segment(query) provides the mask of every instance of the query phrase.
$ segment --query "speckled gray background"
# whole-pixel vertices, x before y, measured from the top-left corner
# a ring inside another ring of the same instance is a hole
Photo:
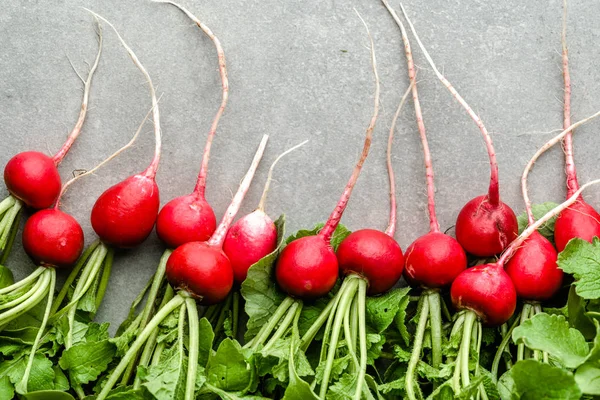
[[[336,202],[358,155],[372,108],[373,82],[365,31],[351,7],[356,7],[370,26],[374,36],[382,86],[381,113],[370,155],[342,222],[351,228],[386,227],[388,210],[385,146],[392,114],[407,85],[406,66],[398,28],[378,0],[246,1],[180,0],[210,26],[224,44],[231,86],[230,101],[213,146],[207,190],[208,199],[220,217],[246,168],[263,133],[272,136],[264,160],[241,212],[249,212],[256,206],[270,162],[284,149],[309,138],[309,144],[280,163],[266,209],[273,216],[286,212],[290,232],[325,219]],[[79,6],[89,7],[112,21],[146,66],[160,92],[164,151],[158,178],[163,203],[193,189],[207,130],[221,97],[214,45],[179,11],[171,6],[143,1],[12,1],[4,2],[0,17],[0,166],[18,151],[33,149],[55,153],[76,119],[82,86],[69,65],[67,55],[82,73],[95,54],[96,43],[91,16]],[[404,2],[422,38],[440,68],[483,119],[494,138],[499,160],[502,198],[519,212],[523,209],[518,180],[526,161],[562,124],[562,88],[560,57],[561,1],[408,1]],[[486,190],[489,171],[484,147],[478,129],[439,83],[417,50],[421,100],[436,173],[438,215],[443,228],[451,227],[462,204]],[[90,168],[127,141],[151,105],[144,80],[106,25],[104,52],[92,87],[89,116],[81,136],[59,170],[66,180],[74,169]],[[571,57],[574,121],[600,110],[600,30],[598,23],[600,2],[587,0],[570,4],[568,37]],[[403,248],[428,229],[423,164],[412,106],[409,102],[401,117],[394,149],[394,163],[397,176],[399,225],[396,236]],[[63,201],[63,209],[79,219],[90,243],[95,237],[88,218],[94,200],[109,186],[146,167],[154,150],[151,129],[149,124],[135,146],[93,176],[76,183]],[[140,248],[119,254],[99,319],[117,323],[124,318],[128,306],[154,270],[163,247],[154,234]],[[531,178],[532,199],[538,201],[562,199],[565,193],[561,150],[557,147],[539,162]],[[581,182],[598,177],[598,121],[576,131],[576,159]],[[20,279],[33,268],[18,242],[8,263]],[[600,206],[600,190],[591,188],[586,197],[596,207]]]

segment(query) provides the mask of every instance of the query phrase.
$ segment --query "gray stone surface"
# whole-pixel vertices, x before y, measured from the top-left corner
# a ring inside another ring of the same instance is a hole
[[[388,214],[387,179],[384,157],[388,126],[400,97],[408,85],[399,31],[378,0],[335,1],[265,1],[180,0],[214,30],[226,50],[231,88],[230,101],[214,143],[207,189],[208,199],[220,217],[242,176],[263,133],[272,136],[267,152],[241,213],[249,212],[256,206],[270,161],[286,148],[308,138],[311,143],[279,164],[267,207],[271,216],[286,212],[290,232],[324,220],[334,206],[357,157],[372,108],[373,82],[365,31],[351,7],[356,7],[370,26],[374,36],[382,86],[381,113],[370,155],[342,222],[352,228],[385,228]],[[33,149],[55,153],[77,116],[81,85],[68,63],[67,55],[83,73],[94,56],[96,45],[91,16],[79,6],[89,7],[112,21],[146,66],[160,92],[164,151],[158,178],[163,203],[193,189],[207,130],[221,95],[214,46],[182,13],[170,6],[143,1],[5,1],[0,16],[0,166],[18,151]],[[523,208],[518,179],[527,160],[561,125],[562,101],[560,58],[561,1],[538,2],[508,1],[486,2],[405,0],[405,5],[437,64],[479,114],[493,134],[500,165],[502,198],[520,213]],[[416,51],[421,97],[436,173],[438,215],[443,228],[451,227],[463,203],[486,190],[489,170],[484,146],[477,128],[436,79],[421,54]],[[127,141],[151,105],[146,85],[112,32],[105,26],[105,48],[91,94],[89,116],[82,134],[59,170],[66,180],[74,169],[90,168]],[[410,102],[402,114],[394,147],[394,164],[397,176],[399,226],[396,236],[403,248],[427,230],[424,172],[412,106]],[[599,26],[600,3],[590,0],[571,2],[568,34],[573,82],[573,113],[575,121],[600,109]],[[88,243],[96,238],[89,222],[90,209],[102,190],[147,166],[154,150],[151,129],[149,124],[135,146],[96,174],[75,184],[65,198],[63,209],[76,217],[84,228]],[[124,318],[128,306],[154,270],[163,247],[154,234],[140,248],[118,254],[106,299],[98,318],[116,323]],[[565,193],[561,151],[558,147],[542,158],[530,179],[533,201],[561,200]],[[598,178],[598,121],[578,130],[575,141],[580,181]],[[19,279],[34,268],[18,242],[9,263]],[[600,206],[600,189],[591,189],[586,196],[593,205]]]

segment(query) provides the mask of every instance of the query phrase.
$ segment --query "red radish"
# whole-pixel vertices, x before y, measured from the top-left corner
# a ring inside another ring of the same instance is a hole
[[[232,225],[227,234],[223,246],[223,250],[229,259],[231,263],[234,273],[234,279],[237,284],[241,284],[245,280],[249,268],[261,259],[274,251],[276,247],[277,236],[277,232],[274,221],[265,213],[265,205],[268,192],[272,178],[274,168],[280,159],[286,155],[307,143],[309,141],[305,141],[289,149],[277,157],[270,167],[264,189],[260,200],[257,209],[241,218]]]
[[[71,184],[82,177],[91,174],[133,144],[142,128],[143,122],[131,141],[108,158],[92,169],[73,178],[64,185],[52,209],[41,210],[33,214],[25,225],[23,233],[23,245],[25,251],[39,267],[31,274],[19,282],[0,290],[0,299],[4,296],[13,300],[1,306],[7,311],[0,312],[0,329],[11,321],[36,307],[48,295],[48,299],[42,321],[32,347],[26,368],[20,383],[16,387],[17,391],[23,394],[28,392],[27,386],[33,362],[33,358],[38,348],[53,308],[54,289],[56,282],[56,269],[62,269],[71,268],[76,263],[82,252],[84,245],[84,235],[81,226],[72,216],[60,210],[60,199]]]
[[[568,242],[573,238],[580,238],[591,242],[594,237],[600,237],[600,214],[582,198],[579,198],[577,202],[560,214],[556,221],[554,235],[556,245],[559,252],[563,250]],[[565,0],[564,5],[563,25],[562,34],[562,57],[564,84],[564,114],[563,129],[567,130],[571,123],[571,117],[570,113],[571,107],[571,84],[568,61],[568,50],[566,40],[567,5]],[[563,147],[565,154],[565,169],[567,177],[567,197],[570,197],[579,187],[573,154],[572,129],[563,137]]]
[[[416,380],[415,376],[418,363],[420,362],[425,332],[428,324],[431,331],[431,363],[434,368],[438,368],[442,361],[442,325],[440,288],[450,285],[457,276],[467,268],[467,261],[465,252],[457,240],[441,232],[437,219],[435,205],[435,192],[433,167],[418,95],[416,73],[411,48],[405,28],[395,11],[391,8],[386,0],[381,0],[401,30],[407,62],[408,75],[411,83],[413,100],[418,128],[423,148],[425,163],[427,187],[430,232],[416,239],[407,249],[405,253],[405,265],[404,276],[411,286],[416,286],[424,289],[419,298],[419,320],[409,363],[405,377],[406,394],[409,400],[416,400],[418,395],[415,389]]]
[[[488,257],[502,252],[510,242],[514,240],[518,233],[518,223],[515,214],[511,208],[500,200],[498,174],[498,168],[496,156],[491,137],[480,118],[470,107],[446,78],[439,72],[432,59],[417,35],[414,27],[406,15],[405,9],[401,6],[408,23],[424,55],[439,79],[471,117],[482,133],[490,161],[490,182],[488,194],[476,197],[468,202],[459,213],[456,224],[456,232],[457,240],[467,252],[480,257]]]
[[[157,234],[171,249],[191,241],[207,241],[216,229],[216,217],[213,210],[206,200],[205,193],[209,158],[212,144],[219,122],[227,104],[229,93],[229,87],[224,52],[220,42],[211,29],[185,9],[175,3],[168,1],[152,0],[156,2],[172,4],[184,12],[213,42],[218,55],[219,71],[222,84],[222,98],[220,106],[214,118],[208,134],[201,165],[194,191],[190,194],[178,197],[167,203],[160,211],[157,222]]]
[[[268,136],[264,135],[251,165],[239,187],[221,222],[209,240],[204,242],[188,242],[178,247],[171,253],[166,262],[166,278],[178,293],[163,306],[145,326],[109,377],[97,399],[102,400],[106,398],[123,373],[134,363],[138,353],[144,345],[154,347],[156,330],[162,321],[173,311],[182,307],[187,308],[189,331],[189,344],[188,367],[184,399],[189,400],[195,399],[196,373],[198,365],[199,342],[197,301],[203,304],[214,304],[226,298],[233,285],[233,270],[230,262],[222,249],[226,233],[234,219],[249,188],[267,143]],[[175,3],[171,3],[190,15],[188,11]],[[125,384],[129,377],[125,375]]]
[[[328,293],[333,287],[338,277],[338,262],[335,254],[330,244],[331,237],[340,221],[351,195],[354,186],[360,174],[363,165],[367,157],[371,143],[372,135],[379,112],[379,94],[380,90],[372,39],[371,40],[371,58],[376,82],[375,103],[372,117],[366,132],[366,136],[361,156],[347,184],[341,197],[322,230],[315,236],[308,236],[295,240],[285,247],[279,257],[276,265],[275,274],[277,282],[286,293],[293,297],[304,299],[314,299]]]
[[[98,51],[94,62],[90,69],[86,80],[81,79],[84,85],[83,96],[81,107],[77,122],[60,150],[52,157],[38,151],[27,151],[19,153],[10,159],[4,168],[4,180],[10,195],[0,203],[0,250],[3,254],[0,264],[3,264],[10,250],[10,244],[9,235],[15,235],[17,228],[16,219],[24,205],[36,210],[40,210],[51,207],[56,201],[61,189],[61,179],[57,168],[64,158],[81,132],[87,114],[89,95],[93,76],[98,66],[102,48],[102,34],[98,27]]]

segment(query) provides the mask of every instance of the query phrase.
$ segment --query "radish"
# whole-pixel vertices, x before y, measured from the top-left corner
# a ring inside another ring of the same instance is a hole
[[[555,243],[559,252],[563,250],[572,238],[580,238],[585,240],[591,242],[594,237],[600,237],[600,214],[581,197],[573,206],[567,209],[559,215],[556,221],[554,235]],[[568,51],[566,39],[567,17],[567,2],[564,0],[564,7],[562,37],[562,59],[564,83],[564,112],[563,129],[567,129],[571,124],[570,106],[571,100],[571,84],[568,61]],[[579,187],[576,169],[574,164],[572,134],[572,129],[563,137],[563,147],[565,155],[565,169],[567,177],[567,197],[570,197]]]
[[[61,179],[57,168],[64,158],[81,132],[87,114],[89,95],[93,76],[98,66],[102,49],[102,34],[98,25],[98,49],[95,60],[89,71],[86,80],[81,79],[84,85],[83,96],[81,107],[77,122],[60,150],[52,158],[38,151],[27,151],[19,153],[10,159],[4,168],[4,180],[10,195],[0,202],[0,254],[1,252],[0,264],[4,264],[8,255],[18,228],[18,217],[24,205],[35,210],[40,210],[48,208],[55,204],[61,190]]]
[[[439,71],[418,36],[412,23],[401,4],[403,12],[412,31],[425,57],[439,79],[471,117],[482,133],[486,146],[490,162],[490,182],[488,194],[476,197],[468,202],[458,214],[456,225],[456,236],[458,241],[467,252],[480,257],[489,257],[501,252],[516,238],[518,231],[518,224],[516,216],[512,209],[500,200],[498,173],[498,168],[496,156],[491,137],[480,118],[470,107],[451,84]]]
[[[257,209],[241,218],[232,225],[227,234],[223,246],[223,250],[231,262],[234,272],[234,279],[237,284],[241,284],[245,280],[249,267],[275,250],[276,245],[277,233],[274,222],[265,212],[265,205],[268,192],[271,182],[274,168],[281,158],[309,142],[305,141],[289,149],[277,157],[270,167],[265,185]]]
[[[457,240],[441,232],[436,214],[434,196],[435,192],[433,167],[420,105],[417,88],[416,73],[410,44],[403,24],[396,13],[389,5],[386,0],[381,0],[401,30],[407,61],[409,77],[411,84],[416,117],[424,153],[427,182],[428,205],[430,228],[430,232],[418,238],[407,248],[404,274],[407,281],[413,286],[420,287],[424,289],[419,298],[419,320],[415,334],[412,352],[405,377],[406,395],[411,400],[417,399],[418,395],[414,387],[416,380],[415,374],[418,363],[420,362],[425,332],[428,324],[431,331],[431,363],[434,368],[438,368],[442,361],[442,325],[440,289],[451,284],[458,275],[467,268],[467,260],[465,252]]]
[[[189,336],[187,374],[184,399],[190,400],[195,398],[196,375],[198,364],[199,340],[197,301],[201,304],[213,304],[224,300],[233,286],[233,270],[230,262],[222,249],[226,233],[236,215],[247,192],[264,151],[268,138],[266,134],[262,140],[251,165],[218,227],[208,241],[204,242],[195,241],[186,243],[176,248],[170,255],[166,263],[166,276],[169,282],[178,293],[158,310],[156,314],[141,331],[132,345],[108,378],[97,399],[101,400],[106,398],[121,376],[135,359],[142,346],[146,346],[144,353],[150,353],[155,346],[156,330],[163,320],[176,310],[183,314],[187,309]],[[140,383],[137,379],[134,388],[139,388]]]
[[[220,106],[214,118],[208,134],[201,165],[194,190],[191,194],[175,198],[166,204],[161,210],[158,217],[156,229],[158,235],[171,249],[191,241],[205,241],[209,239],[216,229],[216,217],[213,210],[206,200],[205,193],[209,158],[212,144],[219,122],[227,104],[229,93],[229,86],[224,52],[220,42],[211,29],[183,7],[173,2],[165,0],[153,0],[154,2],[171,4],[183,11],[213,42],[217,52],[220,76],[222,84],[222,98]]]
[[[368,154],[376,121],[379,113],[379,100],[380,88],[373,40],[366,24],[359,15],[367,31],[370,41],[371,61],[376,84],[373,114],[366,131],[366,136],[361,156],[357,163],[341,197],[326,223],[317,235],[303,237],[290,242],[281,252],[275,266],[275,277],[278,285],[288,295],[280,304],[267,322],[245,346],[254,352],[268,353],[292,328],[293,321],[297,321],[302,310],[302,300],[311,300],[325,295],[331,291],[337,280],[341,268],[345,268],[350,275],[344,282],[334,301],[330,302],[305,335],[299,347],[304,351],[330,315],[335,315],[337,321],[332,332],[332,350],[326,360],[322,359],[325,364],[320,397],[324,398],[329,385],[329,378],[333,365],[337,340],[341,329],[342,320],[347,313],[354,298],[357,305],[354,313],[359,331],[361,350],[360,373],[363,377],[358,382],[363,382],[367,364],[366,347],[365,301],[367,290],[367,280],[350,271],[355,268],[351,261],[342,257],[343,264],[338,263],[338,258],[331,245],[331,238],[339,223]],[[357,237],[364,238],[369,241],[373,238],[387,247],[382,254],[377,254],[376,245],[368,242],[366,246],[358,245],[370,252],[369,256],[387,260],[386,268],[382,268],[383,275],[394,269],[395,278],[392,283],[386,282],[388,289],[399,279],[402,269],[402,253],[398,244],[388,235],[372,230],[362,230]],[[391,214],[389,231],[392,236],[395,229],[395,212]],[[348,242],[347,255],[356,247]],[[362,383],[356,390],[357,396],[361,395]],[[292,355],[298,348],[291,348]],[[376,261],[371,260],[371,267]]]
[[[94,172],[133,144],[145,123],[145,118],[129,143],[124,146],[94,168],[73,178],[64,185],[53,208],[38,211],[29,218],[25,225],[22,238],[24,250],[39,267],[32,274],[20,281],[4,288],[0,289],[0,310],[6,310],[0,312],[0,331],[12,321],[33,309],[47,296],[47,302],[44,314],[29,356],[27,366],[20,382],[15,389],[22,394],[29,392],[27,388],[34,357],[46,328],[53,306],[54,290],[56,283],[56,269],[70,269],[76,263],[82,252],[84,245],[84,234],[82,228],[75,218],[60,210],[60,200],[69,186],[77,180]]]

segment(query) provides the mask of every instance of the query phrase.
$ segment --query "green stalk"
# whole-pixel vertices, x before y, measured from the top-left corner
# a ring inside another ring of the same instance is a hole
[[[188,367],[186,384],[185,399],[188,400],[195,400],[195,388],[199,354],[199,327],[198,312],[195,300],[188,296],[185,300],[188,312],[189,333],[188,356]]]
[[[289,308],[285,317],[269,341],[265,345],[263,349],[265,352],[269,349],[284,335],[291,324],[296,314],[296,312],[301,305],[301,303],[296,300],[290,308]]]
[[[30,297],[15,307],[1,314],[0,315],[0,332],[4,326],[26,312],[30,310],[40,302],[47,293],[50,278],[48,275],[44,274],[38,281],[35,286],[37,289]]]
[[[337,307],[341,294],[343,288],[341,288],[331,301],[329,301],[326,307],[322,311],[314,322],[301,339],[299,347],[302,351],[306,351],[308,347],[324,323],[330,319],[331,310]]]
[[[19,212],[16,217],[13,223],[6,243],[4,247],[1,251],[2,255],[0,258],[0,265],[5,265],[5,264],[12,249],[17,233],[19,229],[22,212]]]
[[[111,248],[109,248],[105,257],[101,280],[100,279],[99,285],[96,296],[96,310],[100,308],[105,294],[107,289],[111,273],[114,257],[114,250]]]
[[[441,303],[441,297],[438,290],[428,290],[427,299],[429,303],[430,328],[431,332],[432,352],[431,350],[432,358],[432,367],[437,369],[442,362],[442,326]]]
[[[239,317],[240,298],[240,294],[237,290],[233,292],[233,309],[232,314],[233,312],[232,321],[232,332],[233,338],[237,338],[238,333]]]
[[[158,335],[158,330],[155,330],[147,340],[139,360],[138,366],[146,366],[150,363],[154,353],[158,353],[158,358],[160,358],[160,354],[162,350],[160,351],[154,350],[162,344],[157,345],[156,342]],[[168,283],[161,302],[156,310],[162,309],[173,297],[174,293],[173,289]],[[136,390],[141,387],[141,379],[136,375],[134,382],[134,389]],[[128,371],[130,367],[132,371],[136,362],[134,357],[129,365],[128,368]]]
[[[255,337],[252,341],[251,349],[255,351],[268,338],[272,331],[279,322],[285,313],[292,305],[296,301],[289,296],[284,299],[275,312],[269,319],[267,323],[263,326]],[[243,347],[248,347],[249,343]]]
[[[56,280],[56,270],[53,268],[49,268],[48,273],[50,276],[50,281],[48,291],[48,298],[46,307],[41,324],[36,335],[36,337],[32,346],[25,371],[21,380],[16,387],[16,392],[23,394],[29,392],[27,390],[29,378],[33,364],[34,359],[42,337],[46,327],[52,306],[52,302],[54,295]]]
[[[409,400],[417,400],[417,396],[414,389],[415,381],[415,374],[416,368],[420,360],[422,349],[424,336],[429,318],[429,311],[430,303],[426,298],[422,298],[418,304],[419,321],[415,333],[413,341],[413,347],[410,360],[407,369],[405,377],[405,386],[406,394]],[[422,296],[428,296],[425,291]]]
[[[346,308],[350,306],[351,301],[355,294],[359,285],[357,281],[363,281],[360,279],[352,279],[348,280],[344,279],[343,286],[347,286],[340,300],[338,308],[335,311],[335,319],[332,328],[327,357],[322,379],[319,396],[324,399],[327,393],[328,387],[336,352],[342,323]]]
[[[15,201],[11,208],[5,214],[2,220],[2,223],[0,227],[0,230],[2,233],[0,237],[0,250],[4,250],[7,243],[9,239],[9,235],[13,229],[14,223],[24,204],[19,200],[15,200]]]
[[[13,292],[29,284],[37,279],[41,275],[45,272],[47,268],[40,266],[33,271],[29,276],[4,288],[0,289],[0,295],[4,295],[8,293]]]
[[[519,323],[519,318],[515,318],[515,320],[509,330],[505,333],[496,353],[493,361],[491,371],[493,381],[497,383],[498,372],[500,360],[501,360],[507,346],[512,337],[512,333],[515,328]]]
[[[461,377],[463,387],[469,386],[470,382],[469,359],[473,328],[477,320],[476,314],[472,311],[468,310],[466,314],[465,319],[463,334],[461,345],[461,356],[459,361],[460,365]]]
[[[75,266],[74,266],[56,298],[55,298],[51,313],[53,317],[57,312],[60,306],[63,302],[68,293],[70,287],[75,280],[79,273],[90,257],[95,251],[100,244],[99,239],[89,246],[85,250]]]
[[[358,299],[354,297],[351,304],[346,310],[343,321],[344,337],[346,341],[349,354],[352,358],[354,364],[350,365],[350,373],[354,373],[356,369],[358,369],[360,365],[355,350],[355,344],[354,339],[356,335],[352,333],[357,331],[352,331],[351,322],[351,311],[353,312],[357,303]],[[356,325],[356,329],[359,327]]]
[[[354,298],[352,305],[351,316],[351,322],[350,320],[351,326],[352,344],[355,349],[357,348],[358,334],[358,323],[359,319],[358,306],[358,299]]]
[[[320,362],[324,362],[326,359],[328,347],[331,339],[331,332],[334,321],[340,302],[342,298],[346,293],[350,287],[349,283],[353,281],[348,279],[344,279],[340,288],[338,292],[339,297],[334,298],[332,307],[330,310],[325,327],[323,338],[321,345],[320,358],[319,356]],[[307,343],[306,348],[309,347]],[[352,276],[347,277],[351,278]],[[316,383],[316,380],[313,382]]]
[[[40,289],[45,274],[42,274],[35,284],[30,287],[25,293],[22,293],[17,297],[12,300],[0,305],[0,310],[13,308],[22,303],[29,298]],[[0,312],[0,319],[2,315]]]
[[[359,324],[360,359],[360,366],[356,392],[355,391],[354,400],[360,400],[362,395],[362,390],[364,383],[366,374],[368,354],[367,356],[366,329],[366,304],[367,282],[363,279],[358,279],[358,302]]]
[[[183,304],[185,300],[179,295],[177,295],[162,308],[157,313],[148,323],[149,324],[145,327],[111,374],[99,395],[97,396],[97,400],[104,400],[108,395],[131,360],[136,354],[152,333],[168,315]]]
[[[222,306],[221,302],[210,306],[205,309],[205,312],[203,316],[205,318],[213,325],[214,322],[213,319],[217,313],[219,313],[220,309]]]
[[[4,214],[7,210],[11,208],[15,203],[17,201],[15,197],[11,195],[9,195],[1,202],[0,203],[0,215]]]
[[[529,317],[530,309],[531,305],[527,303],[524,303],[521,312],[519,320],[520,320],[519,324],[523,324]],[[525,347],[524,343],[519,343],[517,349],[517,361],[521,361],[524,360],[525,351]]]
[[[214,327],[214,337],[217,338],[223,329],[224,322],[226,318],[228,312],[231,308],[232,299],[232,295],[233,294],[229,293],[225,300],[225,302],[220,304],[220,310],[219,317]]]

